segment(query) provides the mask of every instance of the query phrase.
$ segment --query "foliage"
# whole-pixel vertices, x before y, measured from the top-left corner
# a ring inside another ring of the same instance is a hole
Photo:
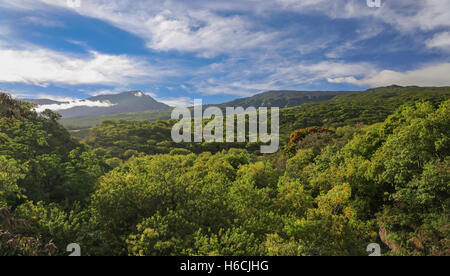
[[[319,112],[318,120],[308,117],[311,121],[301,123],[293,119],[286,125],[295,126],[287,152],[270,155],[256,155],[245,145],[239,148],[217,144],[174,145],[169,138],[172,121],[158,122],[107,121],[93,130],[87,141],[91,146],[76,141],[56,122],[57,116],[51,113],[37,114],[29,107],[6,97],[3,103],[4,116],[0,120],[0,255],[66,255],[65,248],[70,242],[81,244],[83,255],[144,255],[161,256],[196,255],[255,256],[278,255],[367,255],[366,248],[369,243],[377,242],[384,245],[384,255],[449,255],[450,161],[450,102],[443,89],[409,89],[407,94],[401,88],[391,87],[360,94],[349,94],[336,97],[328,109],[321,105],[311,104],[311,116]],[[300,111],[295,118],[303,118],[302,107],[282,111],[289,115],[294,110]],[[394,111],[401,100],[413,100],[417,97],[422,100],[406,103]],[[376,107],[380,113],[370,114]]]

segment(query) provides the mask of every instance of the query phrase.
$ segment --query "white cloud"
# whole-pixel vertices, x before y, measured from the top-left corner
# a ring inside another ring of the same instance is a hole
[[[165,11],[147,20],[145,24],[147,30],[143,30],[149,41],[147,44],[152,49],[165,51],[170,50],[193,52],[201,53],[202,56],[209,57],[222,53],[231,53],[239,50],[257,48],[261,45],[271,41],[275,36],[275,34],[255,31],[250,31],[251,27],[249,22],[238,16],[222,17],[208,11],[190,11],[186,14],[180,15],[175,14],[169,11]]]
[[[442,63],[440,64],[425,66],[419,69],[404,72],[400,72],[389,70],[383,70],[376,73],[365,76],[364,78],[358,79],[353,76],[340,77],[334,78],[328,78],[328,81],[332,83],[348,83],[362,86],[367,85],[376,87],[381,86],[386,86],[394,84],[405,86],[410,86],[414,85],[419,86],[450,86],[450,63]]]
[[[433,38],[427,41],[426,42],[426,46],[429,48],[438,48],[444,50],[450,51],[450,32],[444,32],[442,33],[436,34]]]
[[[450,27],[449,13],[450,7],[450,0],[421,0],[415,1],[407,0],[383,1],[382,8],[369,8],[364,0],[245,0],[230,0],[225,2],[220,0],[174,1],[152,0],[137,0],[131,1],[105,0],[87,1],[82,1],[81,7],[72,10],[82,15],[100,19],[109,22],[117,27],[137,35],[146,40],[149,48],[162,51],[175,50],[185,52],[193,52],[208,57],[224,53],[232,54],[244,49],[259,49],[276,48],[280,41],[279,32],[267,28],[263,30],[257,28],[255,23],[249,15],[254,14],[261,15],[285,11],[307,14],[315,13],[327,15],[331,18],[356,18],[366,20],[378,28],[384,28],[381,23],[387,23],[402,32],[411,32],[418,29],[425,31],[434,30],[441,27]],[[4,0],[3,6],[19,9],[48,9],[43,4],[69,9],[66,0]],[[297,47],[304,48],[311,43],[305,43]],[[335,56],[336,52],[329,55]],[[223,15],[227,13],[235,15]]]
[[[410,16],[406,15],[400,17],[399,21],[404,28],[410,28],[415,26],[423,30],[431,30],[435,29],[439,27],[450,27],[449,13],[450,9],[450,1],[446,0],[419,0],[418,3],[418,8],[414,14]],[[411,1],[401,0],[407,5],[411,5]]]
[[[85,84],[118,84],[130,81],[138,81],[142,79],[150,80],[164,76],[176,74],[175,72],[168,69],[156,68],[140,60],[124,55],[114,56],[93,52],[87,57],[74,57],[44,49],[32,50],[22,50],[0,49],[0,58],[2,65],[0,68],[0,82],[18,82],[46,86],[50,83],[63,83],[72,85]]]
[[[255,30],[253,24],[243,16],[235,15],[229,16],[219,15],[213,11],[202,7],[202,4],[192,8],[192,4],[181,1],[143,0],[128,1],[108,0],[99,0],[97,1],[82,1],[81,7],[72,10],[82,15],[100,19],[110,23],[117,27],[139,36],[145,39],[149,48],[161,51],[168,51],[173,50],[185,52],[194,52],[203,57],[210,57],[225,53],[231,53],[245,49],[265,48],[262,44],[266,45],[278,35],[274,32]],[[42,4],[52,5],[61,8],[69,9],[66,0],[24,0],[20,6],[11,0],[5,1],[11,7],[22,9],[46,9]],[[211,8],[218,7],[213,5],[205,5]]]
[[[75,107],[110,107],[115,105],[111,103],[106,101],[102,102],[98,101],[82,100],[75,100],[67,103],[58,104],[42,105],[39,106],[35,108],[36,112],[42,112],[46,110],[47,109],[49,109],[53,111],[57,111],[69,109]]]

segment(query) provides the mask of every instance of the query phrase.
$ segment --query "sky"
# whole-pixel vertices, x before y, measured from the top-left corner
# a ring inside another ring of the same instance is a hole
[[[391,85],[450,86],[450,0],[382,0],[379,6],[376,0],[199,0],[181,1],[141,0],[0,0],[0,89],[20,98],[44,98],[69,101],[98,95],[140,90],[171,106],[187,106],[194,98],[203,99],[204,103],[218,103],[271,90],[364,90],[368,88]]]

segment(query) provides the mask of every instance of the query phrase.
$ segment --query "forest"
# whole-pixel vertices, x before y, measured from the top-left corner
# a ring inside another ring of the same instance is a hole
[[[450,88],[386,87],[355,93],[346,93],[328,100],[280,109],[281,146],[278,154],[260,155],[258,143],[204,143],[174,144],[169,135],[175,120],[150,121],[107,120],[90,130],[83,140],[76,139],[60,123],[61,115],[48,110],[38,114],[33,109],[33,105],[13,99],[9,94],[0,93],[0,256],[67,256],[66,246],[74,242],[81,246],[83,255],[92,256],[367,256],[366,248],[369,243],[379,243],[385,256],[450,256]]]

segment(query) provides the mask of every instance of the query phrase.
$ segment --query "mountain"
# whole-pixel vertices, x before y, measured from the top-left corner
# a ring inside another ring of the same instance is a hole
[[[104,95],[91,97],[86,99],[73,102],[57,102],[45,99],[37,100],[26,100],[26,101],[40,105],[42,109],[44,105],[67,105],[68,109],[63,109],[55,110],[65,118],[81,117],[88,116],[96,116],[121,113],[145,111],[170,109],[171,107],[163,103],[156,101],[156,100],[140,91],[129,91],[118,94]]]

